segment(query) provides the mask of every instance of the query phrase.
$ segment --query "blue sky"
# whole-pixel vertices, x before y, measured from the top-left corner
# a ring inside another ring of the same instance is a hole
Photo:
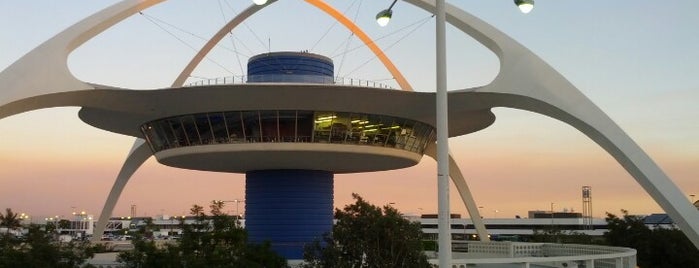
[[[539,1],[531,13],[523,16],[510,1],[451,1],[447,1],[485,20],[525,45],[565,76],[634,138],[687,194],[699,194],[699,126],[696,119],[699,115],[699,49],[699,18],[695,15],[699,2],[691,0],[662,3],[647,1],[586,1],[582,8],[579,1]],[[504,217],[525,214],[528,209],[547,209],[551,203],[581,211],[580,186],[592,185],[595,217],[624,208],[634,213],[661,212],[651,199],[611,157],[579,132],[552,119],[522,111],[495,109],[497,123],[484,131],[451,140],[451,146],[485,215]],[[0,119],[0,181],[9,187],[0,187],[0,205],[39,215],[68,214],[73,206],[97,214],[131,144],[132,138],[95,129],[79,121],[76,108],[53,108]],[[74,51],[68,65],[76,76],[85,81],[138,89],[167,87],[204,41],[195,36],[209,37],[230,18],[250,4],[247,0],[165,1],[126,20]],[[233,32],[193,73],[198,77],[240,76],[249,56],[268,50],[305,50],[333,57],[339,76],[381,81],[396,86],[389,73],[355,37],[324,14],[300,0],[282,0],[256,14]],[[391,25],[380,29],[372,18],[391,1],[328,1],[371,35],[418,91],[434,91],[434,17],[402,1],[396,4]],[[117,214],[127,214],[130,204],[137,204],[141,214],[179,214],[194,203],[203,204],[212,199],[244,198],[243,176],[179,170],[162,166],[152,159],[131,179],[117,208]],[[68,1],[8,1],[0,3],[0,70],[5,68],[37,45],[79,20],[115,2],[72,0]],[[378,204],[394,202],[400,210],[410,213],[436,211],[436,164],[427,157],[419,166],[398,171],[336,176],[336,207],[349,202],[353,191]],[[496,56],[461,32],[448,28],[448,88],[458,89],[488,84],[499,71]],[[465,212],[452,190],[452,211]]]

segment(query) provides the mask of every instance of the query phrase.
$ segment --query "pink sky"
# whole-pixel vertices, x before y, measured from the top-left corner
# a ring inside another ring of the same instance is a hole
[[[530,134],[499,130],[509,121],[504,118],[488,130],[453,140],[451,149],[455,154],[485,217],[512,217],[526,214],[527,210],[548,209],[553,201],[556,210],[568,209],[581,210],[581,185],[593,186],[593,216],[602,217],[605,211],[616,213],[623,208],[639,214],[663,212],[656,204],[612,158],[585,137],[564,125],[550,122],[548,118],[531,118],[530,123],[554,131],[558,135]],[[72,209],[98,214],[132,140],[131,138],[92,129],[77,120],[46,122],[35,119],[63,113],[74,113],[74,108],[63,108],[18,115],[0,121],[0,133],[13,133],[0,142],[0,175],[5,186],[0,188],[0,205],[41,217],[51,215],[69,215]],[[137,205],[139,215],[184,214],[192,204],[205,204],[214,199],[244,199],[244,175],[182,170],[161,165],[151,158],[133,177],[121,197],[114,215],[128,215],[131,203]],[[335,203],[337,208],[351,201],[351,193],[356,192],[375,204],[395,203],[395,207],[406,213],[436,213],[436,163],[426,156],[418,166],[400,170],[335,176]],[[668,146],[649,143],[646,149],[682,189],[698,189],[696,155],[666,150]],[[16,129],[17,125],[28,120],[39,122],[47,129],[55,129],[50,135],[38,135],[34,129]],[[466,215],[465,208],[452,186],[451,196],[453,212]],[[230,213],[235,213],[235,205],[229,204]],[[82,146],[74,147],[79,140]]]

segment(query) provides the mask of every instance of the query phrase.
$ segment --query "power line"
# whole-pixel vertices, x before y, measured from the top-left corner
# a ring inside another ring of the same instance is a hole
[[[341,73],[341,69],[344,63],[349,47],[351,43],[352,39],[348,39],[347,44],[346,42],[345,50],[342,54],[342,58],[341,58],[339,67],[338,68],[338,74]],[[355,13],[355,15],[352,20],[353,24],[355,22],[358,16],[362,2],[360,0],[360,2]],[[347,38],[351,38],[354,36],[354,32],[351,32],[350,36]]]
[[[244,27],[246,27],[252,34],[255,38],[261,45],[266,50],[270,50],[269,46],[264,43],[256,33],[248,24],[243,21],[242,23]],[[225,1],[226,5],[237,15],[238,13],[230,4],[228,1]],[[250,51],[251,53],[249,54],[255,54],[254,52]]]
[[[199,51],[199,50],[188,43],[171,32],[169,31],[161,25],[157,23],[156,22],[156,21],[149,16],[143,13],[144,12],[139,12],[142,16],[152,23],[183,44],[190,48],[195,52]],[[227,68],[221,64],[215,61],[209,57],[205,57],[207,60],[213,63],[231,74],[236,74]]]
[[[221,4],[221,0],[220,0],[216,2],[218,2],[219,9],[225,25],[226,24],[228,20],[227,19],[224,12],[223,7]],[[240,69],[241,73],[245,73],[238,53],[234,53]],[[228,32],[228,36],[230,37],[230,40],[234,50],[237,51],[237,47],[236,47],[232,32]]]
[[[384,52],[389,50],[394,46],[401,41],[406,38],[422,26],[425,25],[428,20],[435,16],[430,16],[422,20],[422,23],[418,25],[397,40],[383,49]],[[377,58],[375,54],[374,56],[369,59],[345,75],[343,76],[348,76],[350,75],[370,62]],[[416,24],[417,23],[415,23],[403,28],[403,29]]]

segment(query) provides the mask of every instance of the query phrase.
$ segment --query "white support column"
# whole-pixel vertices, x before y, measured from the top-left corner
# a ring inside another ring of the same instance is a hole
[[[95,242],[100,241],[103,234],[108,223],[114,208],[125,186],[131,177],[135,172],[152,154],[151,150],[144,140],[140,139],[136,139],[133,146],[118,175],[105,203],[93,234],[92,241]]]
[[[588,268],[594,268],[594,260],[585,260],[585,267]]]
[[[451,242],[451,224],[449,202],[449,179],[448,114],[448,104],[446,82],[447,82],[446,71],[446,37],[445,26],[446,22],[445,7],[445,0],[437,0],[436,9],[436,75],[437,79],[436,84],[436,111],[437,145],[437,162],[438,168],[437,172],[438,206],[438,235],[439,257],[439,267],[447,268],[451,266],[452,253]]]
[[[623,260],[624,258],[622,257],[617,258],[613,259],[615,260],[615,267],[618,268],[624,268],[623,264]]]
[[[449,154],[449,170],[451,179],[456,187],[473,223],[480,240],[483,242],[489,242],[490,240],[476,203],[465,179],[465,178],[451,152]],[[436,147],[434,144],[427,147],[424,153],[436,160]]]
[[[455,185],[460,196],[465,205],[479,237],[479,240],[483,242],[489,242],[490,240],[478,208],[469,187],[452,154],[450,152],[449,157],[449,169],[452,180]]]

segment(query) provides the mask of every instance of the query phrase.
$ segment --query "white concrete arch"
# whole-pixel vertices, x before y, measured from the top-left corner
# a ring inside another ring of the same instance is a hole
[[[59,97],[37,98],[55,93],[63,93],[96,88],[94,86],[81,81],[74,77],[68,68],[67,63],[68,55],[78,47],[105,30],[128,17],[163,0],[125,0],[102,10],[82,20],[46,41],[25,55],[0,73],[0,81],[5,89],[0,96],[0,114],[7,116],[21,112],[43,108],[59,106],[74,105],[68,100],[63,100]],[[10,112],[6,105],[13,103],[14,107]]]
[[[116,204],[128,181],[141,165],[152,156],[152,152],[147,143],[142,139],[136,139],[136,140],[114,183],[106,200],[97,223],[94,230],[92,240],[94,242],[100,241],[108,223]]]
[[[107,89],[108,87],[86,83],[75,78],[67,67],[67,59],[69,54],[87,41],[126,18],[142,10],[159,3],[165,0],[125,0],[104,9],[84,19],[51,38],[25,55],[0,73],[0,82],[5,89],[0,96],[0,118],[28,111],[52,107],[69,106],[92,107],[99,107],[106,101],[99,97],[100,92],[94,89]],[[115,205],[127,181],[139,166],[153,154],[143,140],[137,139],[113,186],[100,217],[97,228],[98,234],[92,239],[99,241]]]
[[[446,4],[447,21],[454,26],[472,37],[495,53],[500,59],[501,67],[500,72],[492,83],[482,87],[455,92],[451,94],[483,94],[485,105],[492,107],[508,107],[532,111],[560,120],[578,129],[602,147],[620,163],[670,216],[693,243],[699,249],[699,212],[686,199],[681,191],[646,153],[615,123],[600,109],[574,86],[555,70],[523,46],[500,31],[477,18],[454,6]],[[403,0],[431,12],[435,13],[435,0]]]
[[[450,150],[449,155],[449,175],[466,207],[473,224],[479,237],[479,240],[485,242],[490,241],[489,237],[476,203],[463,175],[453,155]],[[432,158],[436,161],[437,157],[436,146],[436,142],[426,148],[425,153],[428,156]]]

